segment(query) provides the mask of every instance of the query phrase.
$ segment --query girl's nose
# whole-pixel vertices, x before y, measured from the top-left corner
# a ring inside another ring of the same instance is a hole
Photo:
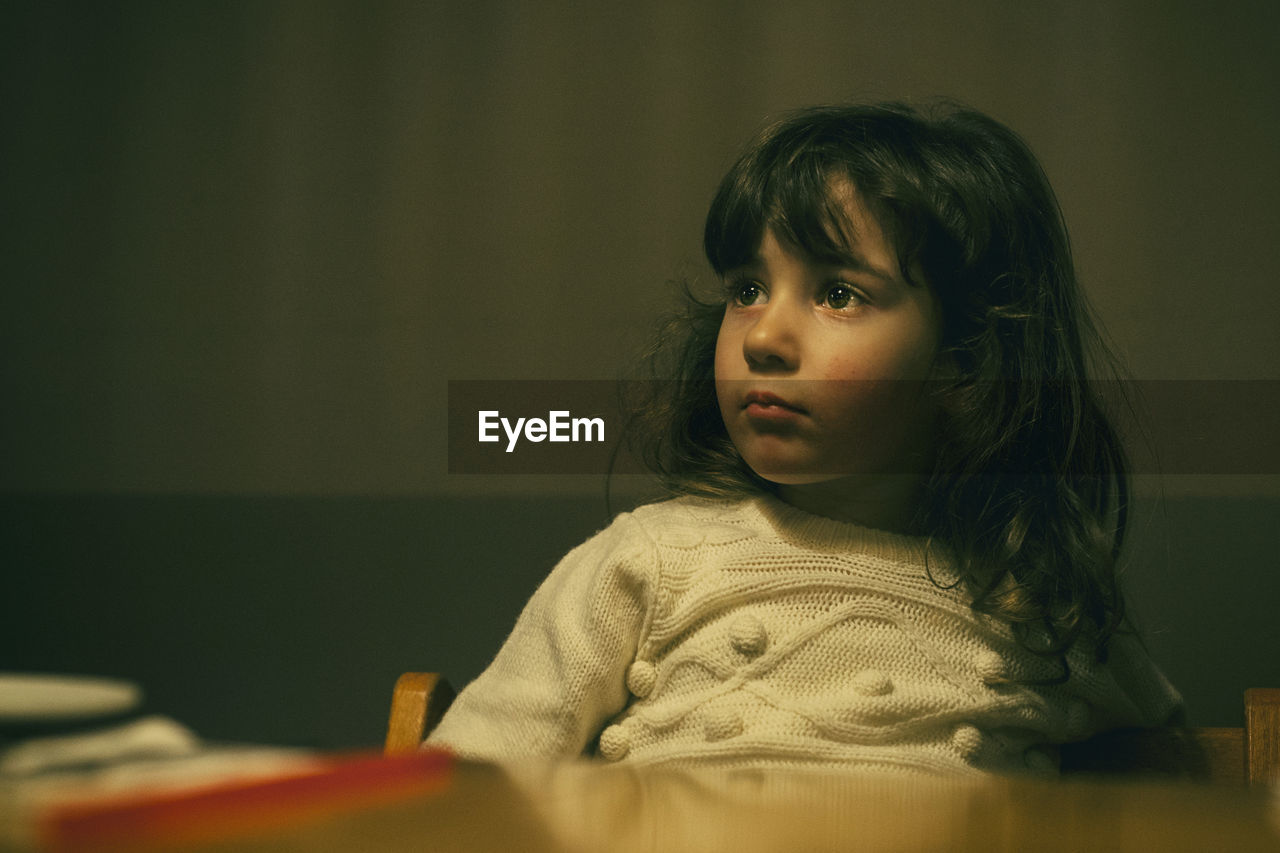
[[[786,304],[779,300],[769,304],[747,331],[744,341],[744,357],[753,369],[791,371],[798,367],[800,351],[796,319]]]

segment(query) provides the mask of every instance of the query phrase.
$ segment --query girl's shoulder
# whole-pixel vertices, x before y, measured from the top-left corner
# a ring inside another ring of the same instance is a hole
[[[613,563],[644,562],[653,557],[657,551],[673,548],[695,548],[709,542],[727,542],[759,535],[754,525],[750,524],[744,501],[704,499],[695,497],[680,497],[639,506],[629,511],[619,513],[609,524],[572,550],[566,558],[571,561],[581,560]]]

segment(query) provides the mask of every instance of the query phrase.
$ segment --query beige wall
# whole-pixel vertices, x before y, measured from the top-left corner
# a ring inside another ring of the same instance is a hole
[[[533,2],[22,4],[3,34],[4,275],[0,338],[0,488],[169,492],[444,493],[477,487],[444,474],[444,382],[451,378],[608,378],[622,371],[666,298],[666,280],[703,274],[699,228],[712,188],[745,138],[768,114],[807,103],[853,98],[956,96],[1020,129],[1041,155],[1069,218],[1082,277],[1118,347],[1138,378],[1279,379],[1280,159],[1280,4],[1257,3],[1013,2],[704,2],[571,4]],[[487,481],[483,488],[534,490],[533,480]]]

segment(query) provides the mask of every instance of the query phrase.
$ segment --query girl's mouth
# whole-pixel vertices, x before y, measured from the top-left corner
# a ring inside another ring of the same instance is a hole
[[[774,420],[792,419],[806,413],[804,409],[772,393],[760,391],[752,391],[746,395],[743,408],[750,417]]]

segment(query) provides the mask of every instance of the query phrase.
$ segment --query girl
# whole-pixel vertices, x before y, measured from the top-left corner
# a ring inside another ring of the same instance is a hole
[[[690,296],[668,381],[638,411],[649,463],[678,497],[627,513],[565,557],[532,598],[493,664],[461,694],[429,741],[486,760],[597,755],[610,761],[748,766],[836,765],[869,770],[966,772],[1054,768],[1053,746],[1109,727],[1162,724],[1180,708],[1180,698],[1121,625],[1123,608],[1114,570],[1126,526],[1127,475],[1124,451],[1086,375],[1086,345],[1093,340],[1055,198],[1032,154],[1012,131],[978,113],[944,105],[927,114],[894,104],[805,110],[763,131],[722,181],[707,218],[704,249],[724,292],[709,303]]]

